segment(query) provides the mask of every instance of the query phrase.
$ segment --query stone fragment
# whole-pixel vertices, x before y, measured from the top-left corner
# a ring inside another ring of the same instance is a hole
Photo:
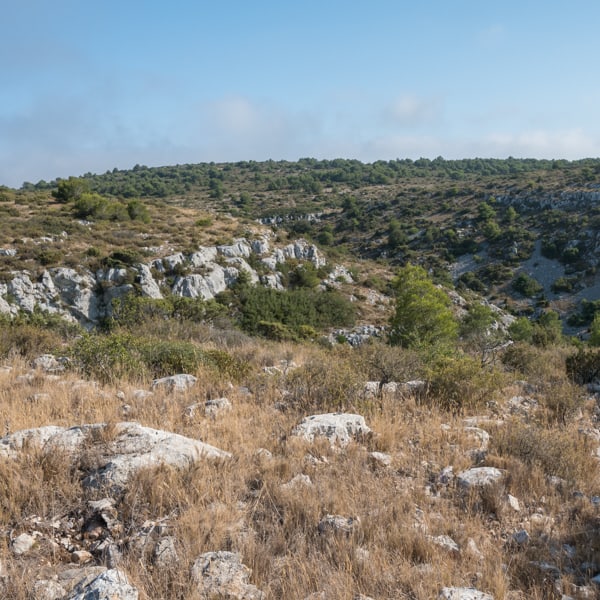
[[[512,538],[514,542],[518,545],[523,545],[527,544],[530,540],[530,537],[527,531],[523,529],[522,529],[513,533]]]
[[[22,533],[15,538],[12,542],[11,547],[12,551],[15,555],[20,556],[27,553],[33,548],[36,543],[36,538],[26,533]]]
[[[439,600],[494,600],[493,596],[480,591],[475,588],[459,587],[445,587],[439,592]]]
[[[198,557],[192,566],[191,575],[202,600],[207,600],[218,597],[226,598],[230,600],[262,600],[265,596],[258,588],[248,582],[251,570],[242,563],[239,554],[226,551],[206,552]]]
[[[154,549],[153,554],[153,559],[156,566],[164,569],[171,568],[178,562],[179,557],[176,548],[175,537],[171,536],[165,536],[159,540]]]
[[[318,525],[318,530],[321,535],[330,534],[339,534],[350,535],[360,530],[361,522],[358,517],[347,517],[339,515],[332,515],[328,514],[322,518]]]

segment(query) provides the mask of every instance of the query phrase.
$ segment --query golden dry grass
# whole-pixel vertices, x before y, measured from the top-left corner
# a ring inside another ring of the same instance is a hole
[[[189,567],[200,553],[217,550],[237,550],[252,571],[252,580],[269,598],[304,599],[312,592],[325,592],[325,598],[349,600],[358,592],[376,599],[431,599],[443,585],[472,585],[499,598],[552,598],[548,578],[531,564],[533,560],[565,567],[586,562],[600,563],[597,512],[589,498],[599,492],[596,459],[592,458],[593,443],[578,432],[593,407],[585,404],[581,415],[566,422],[546,418],[542,401],[539,415],[526,424],[515,417],[502,425],[481,423],[491,435],[490,449],[482,464],[499,467],[507,473],[503,484],[481,495],[464,495],[455,483],[440,482],[441,469],[452,466],[455,474],[475,464],[480,441],[464,430],[464,414],[443,412],[434,400],[389,397],[361,400],[352,387],[369,368],[358,364],[356,354],[290,345],[246,343],[235,350],[253,365],[246,382],[252,395],[232,386],[212,370],[201,370],[196,386],[183,394],[158,393],[140,400],[133,395],[136,384],[123,381],[117,386],[98,386],[71,372],[56,378],[37,371],[27,380],[28,363],[16,358],[0,374],[0,422],[7,432],[50,424],[66,426],[127,420],[199,439],[234,454],[232,460],[213,463],[200,461],[181,471],[166,466],[136,473],[123,493],[115,498],[118,517],[125,531],[122,565],[144,598],[196,598],[189,584]],[[9,537],[32,528],[29,519],[35,514],[43,523],[82,513],[88,500],[104,497],[109,491],[84,489],[68,457],[28,448],[18,460],[0,459],[0,516],[3,539],[0,556],[7,577],[5,591],[12,598],[28,598],[40,567],[58,570],[70,560],[69,553],[43,544],[22,558],[11,555]],[[340,393],[349,395],[343,408],[362,413],[376,435],[364,445],[352,444],[341,451],[320,440],[312,444],[291,437],[291,431],[304,415],[336,409]],[[141,551],[133,542],[146,522],[164,522],[175,539],[179,558],[171,568],[157,568],[152,561],[150,546]],[[318,523],[328,513],[360,518],[360,528],[350,535],[319,534]],[[211,417],[199,411],[189,418],[186,406],[223,395],[232,400],[233,410]],[[264,375],[261,369],[282,359],[293,360],[301,369],[277,376]],[[521,548],[511,541],[513,532],[527,528],[532,541]],[[449,535],[461,549],[458,553],[439,546],[433,538]],[[373,450],[391,455],[391,466],[379,465],[368,455]],[[297,373],[313,378],[304,403]],[[568,561],[559,553],[564,543],[576,547],[576,559]],[[284,486],[299,474],[310,477],[310,485]],[[506,504],[507,492],[518,498],[522,508],[518,513]],[[578,577],[577,572],[563,577],[566,587]],[[558,487],[548,477],[557,475],[566,481]],[[322,379],[319,368],[325,368],[330,376]],[[488,409],[480,405],[478,415],[484,417]]]

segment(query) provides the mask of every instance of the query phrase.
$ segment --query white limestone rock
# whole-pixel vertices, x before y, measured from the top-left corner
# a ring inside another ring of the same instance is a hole
[[[250,242],[252,252],[260,256],[266,255],[270,249],[270,245],[269,241],[267,237],[261,237]]]
[[[194,563],[191,570],[192,578],[201,599],[206,600],[215,597],[227,598],[231,600],[262,600],[265,596],[258,588],[248,582],[251,572],[249,568],[242,563],[239,554],[226,551],[206,552],[199,556]]]
[[[201,298],[205,300],[213,299],[216,295],[224,291],[238,279],[239,271],[233,267],[228,267],[224,268],[213,263],[211,271],[204,275],[197,274],[193,274],[177,277],[173,286],[172,291],[174,295],[193,298]]]
[[[216,260],[218,251],[216,247],[199,247],[198,250],[191,254],[189,258],[189,261],[193,268],[200,268],[212,264]]]
[[[361,415],[349,413],[325,413],[306,417],[293,430],[292,435],[300,437],[310,442],[314,441],[316,437],[323,437],[329,440],[330,444],[345,447],[352,441],[361,441],[368,437],[372,434],[372,430],[366,425],[365,419]]]
[[[57,434],[65,431],[65,428],[52,425],[18,431],[0,438],[0,457],[11,458],[16,458],[23,449],[29,446],[41,448],[45,445],[47,441]]]
[[[36,542],[36,538],[28,533],[22,533],[15,538],[12,542],[11,547],[12,552],[16,555],[19,556],[23,555],[27,553],[35,546]]]
[[[457,477],[458,485],[465,489],[480,488],[492,485],[501,482],[505,476],[501,470],[494,467],[475,467],[459,473]]]
[[[480,591],[475,588],[459,587],[445,587],[439,592],[439,600],[494,600],[493,596]]]
[[[150,268],[144,264],[139,264],[136,266],[137,276],[137,280],[140,286],[142,296],[154,299],[162,299],[163,297],[158,284],[152,275]]]
[[[252,248],[245,239],[240,239],[229,245],[221,245],[217,247],[218,253],[227,258],[248,258],[252,252]]]
[[[341,534],[349,536],[360,530],[361,524],[360,518],[356,517],[347,517],[340,515],[329,515],[324,516],[320,521],[318,525],[318,531],[321,535],[334,534]]]
[[[96,282],[94,278],[88,273],[79,274],[73,269],[61,267],[49,270],[54,285],[63,304],[76,319],[84,324],[96,322],[100,315],[99,299],[94,292]]]
[[[75,588],[64,600],[138,600],[139,595],[137,589],[130,585],[127,577],[125,573],[118,569],[108,569],[99,575],[90,582],[83,584],[79,584]]]
[[[165,389],[170,392],[182,392],[187,390],[195,385],[197,378],[190,374],[178,374],[152,380],[152,390],[161,389]]]

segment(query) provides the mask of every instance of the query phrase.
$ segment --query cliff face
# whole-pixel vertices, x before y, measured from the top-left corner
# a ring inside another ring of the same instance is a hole
[[[89,328],[94,326],[103,317],[110,316],[112,301],[136,290],[144,297],[159,299],[166,293],[179,296],[209,300],[225,290],[237,281],[242,272],[253,282],[276,288],[282,288],[279,265],[290,259],[300,262],[310,262],[316,267],[322,267],[326,261],[315,246],[301,239],[282,247],[272,249],[267,235],[260,239],[250,241],[242,237],[230,245],[200,247],[191,254],[179,253],[129,267],[102,269],[94,273],[61,267],[45,269],[38,278],[28,271],[13,271],[8,281],[0,284],[0,313],[15,315],[21,310],[28,312],[39,310],[60,314]],[[258,269],[252,268],[248,261],[251,257]]]

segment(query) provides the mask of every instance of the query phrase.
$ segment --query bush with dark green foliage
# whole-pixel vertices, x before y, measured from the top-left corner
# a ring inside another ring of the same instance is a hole
[[[539,282],[532,277],[525,273],[521,273],[512,281],[512,286],[514,290],[526,297],[531,297],[535,296],[543,291],[543,288]]]
[[[301,326],[307,326],[317,329],[350,326],[354,324],[355,310],[351,302],[335,290],[319,291],[302,288],[285,291],[276,290],[260,286],[240,285],[230,292],[226,292],[220,296],[220,301],[225,304],[234,303],[238,313],[238,321],[243,330],[249,333],[263,335],[270,331],[277,337],[284,336],[289,332],[301,338]],[[278,328],[272,324],[280,324],[285,328]]]

